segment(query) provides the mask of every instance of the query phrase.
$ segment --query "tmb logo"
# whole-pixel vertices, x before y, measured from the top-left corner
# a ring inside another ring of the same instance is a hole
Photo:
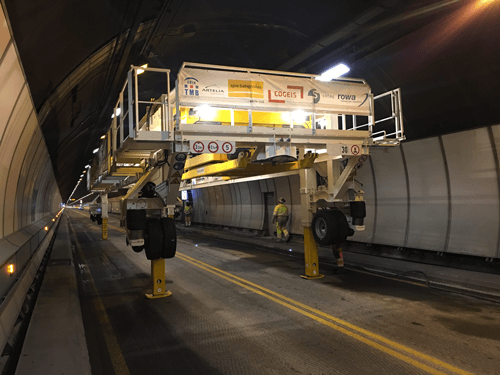
[[[199,90],[198,81],[196,78],[192,77],[186,77],[184,81],[184,95],[193,96],[199,96]]]
[[[313,96],[313,103],[315,104],[319,102],[320,100],[320,94],[316,89],[312,89],[308,92],[308,96]]]

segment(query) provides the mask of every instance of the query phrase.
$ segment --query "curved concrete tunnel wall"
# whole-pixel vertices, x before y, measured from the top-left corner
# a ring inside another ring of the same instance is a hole
[[[500,168],[499,164],[500,142],[500,125],[487,127],[410,142],[404,142],[400,147],[385,149],[371,149],[371,156],[357,172],[356,179],[362,183],[367,205],[366,230],[355,234],[351,239],[360,242],[495,258],[500,258]],[[282,177],[253,181],[236,182],[193,189],[194,213],[193,222],[259,230],[264,230],[264,193],[274,192],[274,204],[279,196],[284,196],[291,210],[289,228],[291,233],[302,234],[300,211],[299,176],[295,174]]]
[[[39,123],[15,44],[8,27],[7,19],[0,6],[0,269],[9,261],[16,263],[16,273],[21,271],[46,234],[42,227],[50,223],[60,207],[61,199],[53,171],[51,161]],[[10,283],[3,279],[3,271],[0,280],[0,296],[8,290],[15,278],[10,277]]]

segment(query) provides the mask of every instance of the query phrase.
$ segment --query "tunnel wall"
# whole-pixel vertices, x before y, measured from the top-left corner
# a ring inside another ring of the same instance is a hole
[[[500,169],[499,165],[500,141],[500,125],[487,127],[404,143],[400,147],[381,149],[371,148],[371,156],[357,172],[356,179],[362,183],[367,205],[366,230],[355,234],[351,239],[360,242],[495,258],[500,258]],[[275,192],[274,199],[284,196],[291,209],[289,228],[291,233],[302,234],[300,211],[299,176],[295,174],[284,177],[206,187],[193,190],[194,212],[193,222],[259,230],[264,230],[264,193]]]
[[[53,219],[60,207],[61,199],[53,171],[51,161],[37,117],[36,112],[18,53],[3,8],[0,6],[0,271],[9,263],[15,263],[16,273],[21,271],[46,235],[45,226],[50,227]],[[0,295],[4,294],[17,278],[10,276],[5,280],[5,272],[0,272]]]

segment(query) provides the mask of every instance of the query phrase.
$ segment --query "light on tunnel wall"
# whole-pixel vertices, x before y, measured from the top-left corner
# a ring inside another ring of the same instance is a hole
[[[106,137],[106,135],[104,135],[99,138],[101,139],[105,139]]]
[[[97,148],[93,150],[93,152],[94,154],[98,152],[99,150],[99,148]]]
[[[44,228],[45,231],[48,231],[49,229],[48,225],[47,227],[46,225]]]
[[[55,218],[53,218],[52,221],[55,222]]]
[[[7,267],[7,271],[9,274],[13,274],[15,270],[15,268],[14,264],[9,264]]]
[[[316,77],[316,80],[325,81],[330,81],[331,79],[339,77],[345,74],[350,71],[350,68],[346,65],[342,63],[341,63],[322,73],[320,76]]]

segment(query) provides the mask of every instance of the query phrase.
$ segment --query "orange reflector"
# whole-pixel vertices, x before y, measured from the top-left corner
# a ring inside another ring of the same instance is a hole
[[[14,264],[9,264],[7,267],[7,271],[9,274],[13,274],[14,272]]]

